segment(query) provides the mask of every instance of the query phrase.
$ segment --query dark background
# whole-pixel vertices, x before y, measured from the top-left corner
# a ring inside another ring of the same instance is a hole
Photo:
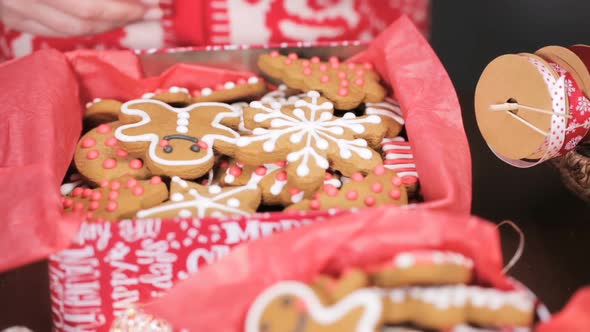
[[[559,310],[576,289],[590,284],[590,267],[587,256],[590,252],[590,206],[578,199],[562,186],[557,172],[546,164],[527,170],[516,169],[497,160],[487,148],[478,132],[473,113],[473,92],[479,75],[487,63],[500,54],[508,53],[531,52],[548,45],[569,45],[579,43],[590,43],[590,1],[524,0],[483,1],[479,0],[434,0],[432,44],[448,71],[455,85],[462,104],[466,131],[469,138],[473,157],[474,197],[472,213],[494,221],[511,219],[521,227],[527,237],[524,256],[510,273],[529,287],[554,311]],[[37,331],[51,331],[47,268],[42,262],[0,275],[0,329],[17,324],[25,325]],[[518,237],[507,228],[501,231],[506,261],[517,247]]]

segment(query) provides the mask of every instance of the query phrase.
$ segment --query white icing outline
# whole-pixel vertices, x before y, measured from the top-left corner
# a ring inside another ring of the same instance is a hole
[[[365,112],[366,114],[383,116],[392,119],[397,122],[401,125],[405,125],[405,121],[400,106],[396,101],[391,98],[385,98],[385,102],[371,103],[367,102]]]
[[[158,100],[144,99],[140,99],[124,103],[121,108],[121,112],[127,115],[138,116],[142,119],[138,122],[120,126],[115,131],[115,137],[119,140],[125,142],[149,142],[150,144],[147,150],[147,156],[155,163],[166,166],[192,166],[202,164],[210,160],[214,157],[213,148],[216,140],[224,141],[231,144],[235,144],[240,135],[232,129],[219,123],[224,119],[236,117],[240,116],[236,109],[229,105],[223,103],[211,102],[196,103],[183,108],[175,108],[165,103]],[[206,155],[198,159],[186,160],[171,160],[163,159],[156,155],[156,150],[162,138],[155,133],[147,133],[140,135],[130,136],[123,133],[123,130],[140,127],[151,122],[151,118],[149,114],[143,110],[131,108],[135,105],[144,103],[155,104],[161,106],[177,115],[184,112],[188,113],[202,107],[222,107],[232,112],[219,112],[211,123],[211,126],[217,129],[225,131],[234,138],[231,138],[216,134],[208,134],[198,138],[202,141],[206,142],[208,146]]]
[[[259,324],[263,314],[268,305],[279,296],[288,295],[294,295],[306,303],[309,314],[314,321],[323,325],[333,324],[344,317],[349,312],[359,307],[364,307],[365,311],[357,323],[356,332],[374,332],[380,324],[382,309],[382,302],[380,296],[376,291],[369,289],[363,289],[355,291],[334,305],[329,307],[322,305],[314,292],[305,284],[295,281],[282,281],[268,288],[261,293],[252,304],[247,314],[244,329],[245,332],[260,332]]]

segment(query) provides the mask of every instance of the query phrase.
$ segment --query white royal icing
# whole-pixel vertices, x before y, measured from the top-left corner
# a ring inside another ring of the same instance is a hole
[[[304,302],[308,313],[314,321],[322,325],[328,325],[336,323],[352,311],[360,307],[364,308],[363,314],[356,323],[356,332],[374,332],[380,324],[382,309],[382,303],[378,293],[369,289],[363,289],[355,291],[334,305],[329,307],[323,306],[313,291],[306,285],[302,283],[294,281],[284,281],[276,284],[268,288],[259,295],[251,306],[247,314],[245,324],[245,332],[259,332],[262,316],[267,307],[278,297],[286,295],[293,295]]]
[[[365,113],[371,115],[377,115],[386,117],[392,119],[402,125],[405,123],[399,104],[394,100],[390,98],[386,98],[384,102],[374,103],[366,103]]]
[[[117,128],[115,132],[115,137],[119,140],[125,142],[149,142],[148,153],[149,158],[154,162],[161,165],[170,166],[190,166],[203,164],[213,158],[213,149],[214,143],[218,140],[233,144],[240,135],[230,128],[221,124],[222,119],[239,117],[239,113],[231,106],[223,103],[210,102],[196,103],[184,108],[175,108],[167,104],[157,100],[135,100],[124,103],[121,108],[121,112],[128,115],[137,116],[141,118],[139,122],[123,125]],[[158,134],[154,132],[128,136],[124,131],[131,128],[138,128],[151,122],[152,120],[149,114],[143,110],[132,108],[138,104],[149,103],[159,105],[177,116],[177,126],[176,131],[183,134],[188,133],[189,129],[184,120],[190,121],[190,115],[193,111],[198,112],[201,108],[214,106],[226,108],[229,112],[222,112],[218,113],[211,123],[212,127],[226,132],[228,136],[216,134],[208,134],[198,139],[207,143],[208,147],[204,156],[195,159],[181,160],[170,160],[159,157],[156,153],[161,138]]]
[[[405,269],[424,262],[436,264],[455,264],[469,268],[473,268],[473,261],[469,258],[459,253],[450,251],[422,250],[418,250],[420,251],[404,252],[399,254],[393,258],[393,265],[398,268]]]
[[[377,116],[371,115],[364,118],[358,118],[351,112],[341,118],[332,116],[333,104],[328,101],[318,105],[320,94],[316,91],[308,91],[307,96],[312,99],[310,103],[303,99],[295,102],[292,116],[280,112],[282,105],[277,102],[270,103],[270,107],[259,101],[252,102],[249,106],[266,112],[254,115],[254,121],[260,123],[271,119],[271,129],[258,128],[252,131],[253,135],[240,137],[236,142],[239,147],[246,146],[255,142],[263,141],[263,149],[266,153],[275,151],[277,141],[284,135],[289,135],[289,141],[295,144],[305,141],[304,147],[300,150],[289,153],[286,158],[289,163],[300,162],[295,172],[299,176],[306,176],[310,174],[309,161],[314,160],[316,168],[327,169],[330,162],[316,150],[327,150],[330,141],[336,144],[340,152],[340,157],[344,159],[350,159],[353,153],[366,160],[371,159],[373,155],[371,150],[367,148],[367,141],[359,138],[351,140],[338,137],[344,134],[345,128],[361,135],[365,130],[365,124],[378,124],[382,120]],[[308,108],[310,112],[308,117],[302,107]]]

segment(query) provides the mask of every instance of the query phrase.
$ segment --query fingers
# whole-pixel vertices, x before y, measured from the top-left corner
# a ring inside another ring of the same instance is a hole
[[[42,0],[45,4],[71,16],[87,21],[101,21],[123,23],[133,22],[143,18],[147,11],[146,7],[139,3],[111,0]]]

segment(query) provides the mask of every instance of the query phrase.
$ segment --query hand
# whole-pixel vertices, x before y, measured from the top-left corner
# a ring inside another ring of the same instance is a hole
[[[0,19],[7,28],[42,36],[53,37],[71,37],[92,35],[108,31],[125,25],[131,22],[141,20],[156,20],[161,18],[162,12],[154,1],[143,1],[145,5],[137,1],[115,0],[0,0]]]

